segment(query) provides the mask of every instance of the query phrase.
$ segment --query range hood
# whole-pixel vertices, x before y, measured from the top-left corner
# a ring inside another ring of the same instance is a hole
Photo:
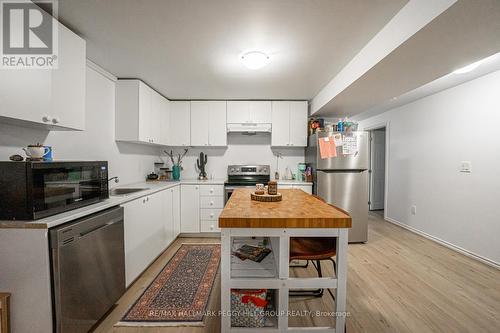
[[[271,133],[271,123],[228,123],[227,126],[227,132],[230,133],[242,133],[246,134],[261,133]]]

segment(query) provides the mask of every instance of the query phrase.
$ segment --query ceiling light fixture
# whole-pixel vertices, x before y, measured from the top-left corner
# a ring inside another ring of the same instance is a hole
[[[240,58],[243,64],[248,68],[252,70],[257,70],[264,67],[265,66],[270,62],[270,57],[266,54],[264,52],[258,51],[252,51],[242,54]]]
[[[461,68],[456,70],[451,73],[455,74],[462,74],[470,72],[479,67],[484,60],[484,59],[473,63]]]

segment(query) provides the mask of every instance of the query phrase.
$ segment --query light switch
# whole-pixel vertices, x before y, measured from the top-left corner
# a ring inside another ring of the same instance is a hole
[[[416,215],[416,205],[412,205],[411,208],[411,213],[412,215]]]
[[[465,173],[471,173],[471,162],[469,161],[462,161],[461,164],[460,172]]]

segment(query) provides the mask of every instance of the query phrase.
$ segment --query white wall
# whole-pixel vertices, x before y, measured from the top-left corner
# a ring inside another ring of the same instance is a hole
[[[128,184],[144,180],[146,175],[154,169],[153,163],[158,160],[160,154],[165,162],[169,160],[160,148],[143,145],[114,142],[115,124],[115,83],[88,66],[87,71],[86,94],[86,130],[82,132],[51,132],[47,131],[0,124],[0,160],[7,160],[10,155],[15,154],[25,155],[21,148],[33,143],[38,142],[53,146],[55,159],[64,160],[109,160],[109,176],[119,176],[122,184]],[[215,178],[226,178],[227,164],[270,164],[274,174],[276,163],[276,159],[270,147],[270,135],[244,136],[240,134],[229,134],[227,148],[191,148],[183,163],[184,169],[181,177],[185,179],[197,177],[196,163],[200,150],[208,154],[207,175],[213,174]],[[283,159],[279,160],[282,173],[288,165],[296,173],[298,163],[304,161],[304,149],[296,148],[285,148],[273,150],[283,152]],[[181,152],[182,148],[173,150]]]
[[[227,166],[233,164],[267,164],[271,166],[271,178],[273,178],[276,167],[276,153],[281,152],[283,156],[279,161],[279,169],[282,176],[288,166],[293,173],[297,173],[298,163],[304,162],[304,148],[270,148],[271,137],[270,134],[258,134],[254,136],[247,136],[237,133],[232,133],[228,135],[228,147],[224,148],[191,148],[183,163],[184,170],[181,175],[182,178],[196,178],[199,172],[196,168],[196,161],[201,151],[208,155],[206,170],[208,178],[212,175],[216,178],[221,179],[225,179],[227,174]],[[173,151],[182,151],[181,148]],[[169,158],[164,157],[166,162]]]
[[[387,207],[386,214],[388,218],[448,243],[496,264],[500,265],[500,137],[498,129],[500,124],[500,71],[492,73],[365,120],[360,123],[361,129],[389,121],[388,180]],[[459,172],[461,161],[472,161],[472,174],[467,174]],[[410,205],[417,205],[417,215],[410,215]]]
[[[25,155],[20,148],[29,144],[38,142],[53,146],[55,159],[66,160],[109,160],[109,176],[119,176],[122,184],[130,183],[144,180],[147,173],[153,170],[153,163],[161,151],[157,148],[114,142],[115,117],[115,83],[87,66],[86,79],[86,130],[82,132],[50,132],[46,131],[0,124],[0,160],[7,160],[10,155],[15,154]]]

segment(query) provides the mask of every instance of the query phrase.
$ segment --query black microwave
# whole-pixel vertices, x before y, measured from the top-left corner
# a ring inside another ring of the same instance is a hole
[[[33,220],[46,217],[95,203],[108,198],[108,163],[104,161],[79,161],[65,162],[57,161],[49,162],[0,162],[0,220]]]

